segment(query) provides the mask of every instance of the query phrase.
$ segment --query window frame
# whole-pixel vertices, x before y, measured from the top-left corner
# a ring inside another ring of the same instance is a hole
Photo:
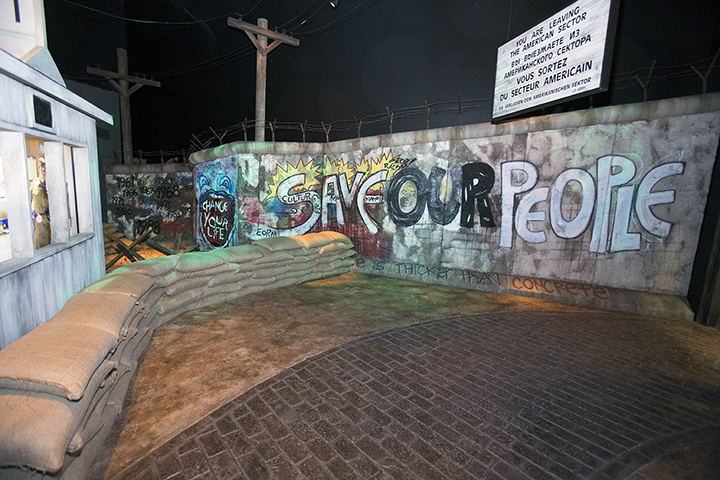
[[[0,128],[0,156],[6,189],[6,201],[10,234],[11,258],[0,261],[0,278],[27,266],[94,237],[90,153],[87,146],[73,144],[41,131],[28,132]],[[35,250],[27,158],[27,137],[39,139],[43,142],[47,177],[50,217],[57,219],[70,218],[70,208],[75,208],[77,233],[72,232],[70,221],[51,221],[52,243]],[[74,179],[74,205],[70,205],[71,198],[68,191],[68,175]],[[66,151],[70,149],[72,173],[66,170]]]

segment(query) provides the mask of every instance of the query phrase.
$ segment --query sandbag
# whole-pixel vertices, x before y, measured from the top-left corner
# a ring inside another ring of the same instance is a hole
[[[87,326],[57,323],[41,323],[32,331],[0,351],[0,388],[11,389],[21,392],[44,392],[74,400],[82,398],[89,380],[108,353],[117,345],[116,337],[105,330]]]
[[[66,304],[48,323],[71,325],[84,325],[102,329],[115,336],[119,341],[122,328],[136,315],[142,310],[134,296],[118,293],[80,293],[72,297]]]
[[[69,439],[72,435],[72,413],[68,406],[58,400],[38,398],[16,395],[2,395],[0,399],[0,410],[4,411],[0,418],[0,428],[3,434],[0,438],[0,466],[17,466],[32,467],[45,472],[55,472],[63,468],[64,456]],[[37,435],[30,435],[29,432],[37,432]],[[36,413],[43,412],[42,416]]]
[[[180,294],[186,291],[200,287],[206,285],[210,279],[210,277],[202,276],[196,277],[190,277],[177,282],[165,288],[166,295],[172,297]]]
[[[289,267],[288,264],[284,266],[269,266],[265,268],[256,270],[257,271],[252,272],[252,277],[256,279],[265,279],[277,276],[282,274],[288,271]]]
[[[301,248],[304,246],[297,239],[297,237],[292,237],[278,236],[276,237],[272,237],[256,240],[251,243],[254,245],[259,246],[271,252],[284,251]]]
[[[212,277],[208,282],[208,286],[212,287],[226,283],[230,283],[239,282],[248,278],[252,276],[252,272],[239,272],[234,270],[229,272],[219,274]]]
[[[179,260],[180,255],[171,255],[173,256],[159,257],[132,263],[118,268],[113,271],[113,274],[128,273],[141,273],[153,277],[164,275],[174,270]]]
[[[242,264],[248,263],[263,256],[264,250],[258,246],[250,245],[244,245],[240,246],[218,249],[211,251],[217,256],[221,258],[227,263]]]
[[[342,253],[351,248],[343,243],[333,243],[318,248],[318,252],[322,255],[331,254],[337,253],[338,254]]]
[[[157,287],[166,287],[188,277],[189,274],[180,272],[173,270],[165,274],[153,277],[154,282]]]
[[[44,472],[71,480],[84,478],[122,406],[128,387],[137,368],[137,360],[149,346],[155,329],[185,312],[252,294],[344,273],[354,264],[352,242],[344,235],[334,232],[322,232],[296,237],[276,237],[257,241],[250,245],[220,249],[207,253],[190,253],[146,260],[122,267],[80,292],[54,317],[0,352],[0,476],[38,477]]]
[[[267,250],[262,257],[251,261],[252,265],[264,265],[270,263],[284,264],[293,263],[294,258],[290,252],[284,251],[278,251],[272,252]]]
[[[129,295],[136,299],[140,299],[147,292],[155,286],[152,278],[146,275],[137,273],[127,273],[122,275],[109,275],[95,282],[78,293],[115,293]]]
[[[352,241],[346,236],[338,232],[328,231],[324,231],[322,232],[312,233],[294,237],[292,237],[304,247],[308,249],[321,247],[331,243],[342,243],[352,248],[353,246]]]
[[[318,265],[317,260],[313,259],[306,262],[300,262],[291,264],[287,266],[287,271],[292,272],[309,271]]]
[[[79,401],[73,401],[40,392],[19,394],[3,392],[0,398],[0,433],[0,466],[26,466],[42,472],[56,472],[61,469],[66,459],[65,453],[75,433],[87,418],[93,408],[112,385],[108,380],[117,365],[113,362],[106,362],[101,368],[88,386],[92,392]]]
[[[178,255],[179,259],[176,266],[176,270],[182,273],[197,272],[209,269],[227,263],[222,257],[217,255],[212,252],[191,252]]]

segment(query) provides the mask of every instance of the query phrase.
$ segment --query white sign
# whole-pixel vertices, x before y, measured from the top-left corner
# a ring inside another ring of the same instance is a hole
[[[566,98],[605,89],[602,84],[604,60],[612,0],[579,0],[499,48],[498,53],[493,109],[493,120]]]

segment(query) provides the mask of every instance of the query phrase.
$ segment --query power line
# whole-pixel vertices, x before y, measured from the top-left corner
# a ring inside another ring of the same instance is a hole
[[[227,14],[218,16],[203,20],[203,19],[194,21],[176,22],[145,20],[143,20],[130,18],[113,14],[68,0],[60,0],[66,3],[74,6],[98,13],[99,14],[120,20],[142,24],[159,25],[196,25],[221,19],[225,19],[229,15],[238,15],[237,13]],[[261,0],[258,4],[263,2],[266,0]]]
[[[287,28],[295,28],[308,20],[304,20],[294,27],[287,27],[294,22],[304,14],[309,11],[313,9],[315,4],[321,4],[320,9],[322,6],[322,4],[326,3],[326,0],[311,0],[307,7],[302,10],[294,17],[292,19],[277,27],[278,28],[286,29]]]
[[[156,72],[152,72],[152,76],[163,77],[176,76],[193,73],[201,72],[227,64],[253,53],[253,47],[245,45],[211,59],[203,61],[193,65]]]
[[[295,28],[301,28],[305,25],[318,14],[322,11],[325,6],[325,9],[329,8],[329,3],[323,2],[321,2],[320,6],[308,17],[298,24]]]
[[[240,16],[243,17],[251,15],[261,4],[265,3],[266,0],[259,0],[251,9],[250,11],[243,15]]]
[[[355,15],[350,15],[357,10],[370,0],[364,0],[352,9],[340,17],[325,25],[314,30],[306,32],[298,33],[298,36],[305,36],[323,33],[343,24],[356,16],[363,11],[358,11]],[[371,4],[367,6],[366,10],[375,5],[379,0],[374,0]]]

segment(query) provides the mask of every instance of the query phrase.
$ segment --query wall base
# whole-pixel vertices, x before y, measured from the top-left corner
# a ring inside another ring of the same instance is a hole
[[[693,321],[695,315],[685,298],[676,295],[645,292],[549,279],[540,279],[461,269],[410,263],[398,263],[358,256],[353,271],[457,287],[537,298],[591,306],[601,308],[649,315],[685,321]]]

